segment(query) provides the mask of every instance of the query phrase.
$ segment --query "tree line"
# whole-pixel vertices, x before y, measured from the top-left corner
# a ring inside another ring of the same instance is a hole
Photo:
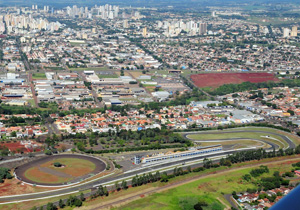
[[[211,95],[224,95],[237,92],[241,92],[251,90],[256,90],[262,88],[285,87],[286,86],[287,86],[291,88],[294,87],[299,87],[300,85],[300,80],[298,79],[284,79],[279,82],[275,82],[271,81],[259,83],[244,82],[240,84],[225,84],[215,89],[208,91]]]

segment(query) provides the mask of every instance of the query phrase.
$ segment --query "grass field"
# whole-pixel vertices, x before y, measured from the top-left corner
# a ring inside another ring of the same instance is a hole
[[[264,18],[252,16],[245,21],[249,22],[266,26],[268,25],[279,26],[289,25],[294,23],[300,20],[297,18],[296,20],[290,19],[286,19],[286,20],[281,17],[268,17]]]
[[[35,106],[35,102],[34,99],[30,99],[26,101],[33,107]]]
[[[91,173],[96,167],[96,165],[90,161],[77,158],[58,158],[53,161],[49,161],[43,164],[38,167],[37,166],[29,169],[25,172],[26,179],[27,178],[35,182],[44,183],[49,183],[53,184],[69,182],[70,181],[77,177],[78,177]],[[66,174],[66,176],[64,177],[54,174],[43,171],[41,168],[46,168],[59,172]],[[54,162],[58,162],[64,165],[66,167],[54,167],[53,164]]]
[[[288,137],[297,145],[299,145],[300,143],[300,137],[287,132],[282,131],[277,129],[275,129],[264,127],[261,128],[257,127],[247,127],[243,128],[238,128],[234,130],[253,130],[262,131],[271,132],[287,136]]]
[[[202,209],[206,210],[211,209],[219,210],[229,206],[229,204],[223,195],[232,193],[232,191],[241,192],[245,191],[249,188],[255,188],[256,186],[250,182],[243,181],[242,176],[249,173],[252,168],[241,169],[238,168],[231,171],[208,175],[210,177],[199,178],[199,180],[188,183],[162,192],[153,194],[149,196],[135,201],[115,209],[130,210],[134,209],[139,210],[145,210],[160,209],[164,210],[187,209],[194,209],[192,208],[200,199],[206,202],[210,205]],[[286,172],[292,169],[291,162],[284,162],[273,164],[267,164],[270,170],[268,174],[263,175],[264,177],[271,176],[275,171]],[[299,181],[299,177],[294,180],[292,181]],[[293,162],[300,161],[298,160]],[[252,167],[257,168],[259,167]]]
[[[25,173],[25,177],[33,181],[33,182],[42,183],[52,184],[65,183],[70,181],[74,178],[59,177],[48,173],[46,173],[42,171],[37,167],[35,167],[28,169]]]
[[[32,76],[33,79],[46,79],[46,77],[45,73],[33,73]]]
[[[136,79],[138,79],[141,75],[145,75],[142,73],[142,70],[138,71],[130,71],[130,74]]]
[[[98,74],[99,78],[118,78],[118,75],[116,74]]]
[[[201,142],[201,146],[209,146],[217,144],[220,144],[224,146],[232,146],[232,149],[236,149],[248,147],[254,147],[265,148],[269,147],[266,143],[254,141],[252,140],[241,140],[243,141],[237,140],[239,141],[232,141],[214,142]]]
[[[0,205],[0,209],[3,210],[21,210],[30,209],[34,207],[38,207],[46,204],[49,202],[54,202],[59,200],[60,199],[66,199],[70,197],[70,195],[65,195],[57,197],[56,197],[44,199],[17,203],[12,204]],[[76,196],[80,195],[81,192],[78,192],[73,194],[72,195],[72,196]],[[63,209],[68,210],[74,209],[71,207],[66,207]],[[90,190],[81,191],[84,193],[86,193],[90,192]],[[45,207],[44,209],[46,209]]]

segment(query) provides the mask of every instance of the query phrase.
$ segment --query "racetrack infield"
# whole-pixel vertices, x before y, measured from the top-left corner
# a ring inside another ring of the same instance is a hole
[[[70,154],[70,155],[65,154],[63,155],[57,155],[44,157],[40,159],[30,162],[19,167],[15,169],[15,173],[18,179],[27,183],[35,185],[52,186],[61,186],[65,185],[79,182],[101,172],[105,170],[106,164],[100,159],[88,156]],[[58,162],[62,163],[65,167],[58,168],[53,166],[53,162]]]

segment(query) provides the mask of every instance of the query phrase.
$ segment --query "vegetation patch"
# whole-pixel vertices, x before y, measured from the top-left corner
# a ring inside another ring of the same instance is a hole
[[[46,79],[46,77],[45,73],[33,73],[32,76],[33,79]]]

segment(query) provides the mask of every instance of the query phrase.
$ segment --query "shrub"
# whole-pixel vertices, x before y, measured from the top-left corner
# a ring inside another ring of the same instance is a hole
[[[61,163],[57,162],[56,161],[53,165],[56,167],[61,167],[63,165]]]

